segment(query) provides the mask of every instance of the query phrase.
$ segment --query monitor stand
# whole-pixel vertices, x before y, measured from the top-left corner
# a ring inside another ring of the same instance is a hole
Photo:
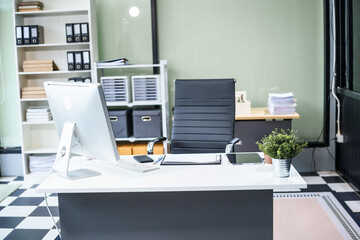
[[[76,137],[76,124],[72,122],[65,122],[63,128],[57,152],[56,159],[52,171],[62,177],[73,180],[101,175],[101,173],[87,169],[80,169],[69,171],[69,167],[70,161],[72,157],[73,138]]]

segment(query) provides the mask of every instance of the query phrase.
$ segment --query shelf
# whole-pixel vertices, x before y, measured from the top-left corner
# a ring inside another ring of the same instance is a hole
[[[39,72],[19,72],[19,75],[44,75],[48,74],[55,75],[59,75],[63,74],[64,75],[68,75],[82,73],[91,73],[91,70],[81,70],[79,71],[55,71]]]
[[[44,10],[40,11],[22,12],[15,12],[15,15],[27,17],[50,16],[60,16],[65,15],[63,16],[70,15],[77,15],[88,14],[88,10],[84,9],[69,9],[67,10]]]
[[[106,105],[109,107],[117,107],[124,106],[128,107],[139,106],[149,106],[160,105],[163,103],[156,101],[158,102],[152,102],[148,101],[150,102],[133,103],[128,103],[110,102],[106,102]]]
[[[22,124],[25,125],[44,125],[48,124],[50,125],[54,124],[54,121],[42,122],[31,122],[23,121]]]
[[[155,139],[157,137],[149,138],[140,138],[130,137],[128,138],[115,138],[115,141],[127,141],[131,142],[140,141],[150,141]]]
[[[25,49],[29,48],[39,50],[44,50],[53,49],[51,50],[57,49],[61,50],[70,49],[75,49],[80,46],[90,46],[90,43],[88,42],[80,42],[78,43],[62,43],[44,44],[25,45],[17,45],[17,48],[21,49]]]
[[[34,148],[28,149],[23,151],[24,154],[56,154],[57,152],[57,148],[53,147],[55,148]]]
[[[145,68],[160,67],[160,64],[139,64],[135,65],[127,64],[128,65],[112,66],[104,66],[100,67],[96,65],[96,68],[99,69],[110,69],[127,68]]]
[[[21,102],[25,102],[40,101],[47,101],[47,98],[34,98],[32,99],[20,99]]]

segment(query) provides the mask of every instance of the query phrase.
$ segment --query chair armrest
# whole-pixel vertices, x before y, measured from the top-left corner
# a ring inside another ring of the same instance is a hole
[[[238,138],[235,138],[233,139],[227,144],[225,149],[225,153],[230,153],[234,151],[234,145],[237,143],[241,145],[242,145],[242,141]]]
[[[147,153],[148,155],[152,155],[153,154],[153,150],[155,143],[163,141],[165,141],[168,139],[165,137],[158,137],[160,138],[156,138],[148,142],[147,149]]]

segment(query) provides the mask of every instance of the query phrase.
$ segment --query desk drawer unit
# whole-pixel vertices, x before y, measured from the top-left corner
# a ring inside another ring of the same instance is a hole
[[[160,94],[159,85],[159,76],[157,75],[150,75],[148,76],[132,76],[132,86],[133,102],[135,103],[139,102],[156,101],[160,101],[159,92]]]
[[[106,102],[118,102],[127,103],[131,102],[130,80],[131,79],[127,76],[118,76],[114,77],[103,77],[101,78],[101,82]]]

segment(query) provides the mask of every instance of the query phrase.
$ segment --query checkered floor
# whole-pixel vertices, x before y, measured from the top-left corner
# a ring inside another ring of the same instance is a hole
[[[43,194],[39,194],[35,192],[36,185],[29,188],[21,187],[0,203],[0,239],[29,240],[37,240],[42,239],[49,240],[60,239],[56,229],[52,220],[48,213]],[[334,172],[320,172],[316,173],[303,173],[301,174],[307,183],[309,187],[301,192],[331,192],[348,212],[360,227],[360,197],[353,191],[349,185],[345,182]],[[59,218],[57,194],[53,194],[48,197],[49,207],[58,226],[60,227]],[[1,177],[0,184],[5,184],[20,183],[24,180],[20,177]]]

